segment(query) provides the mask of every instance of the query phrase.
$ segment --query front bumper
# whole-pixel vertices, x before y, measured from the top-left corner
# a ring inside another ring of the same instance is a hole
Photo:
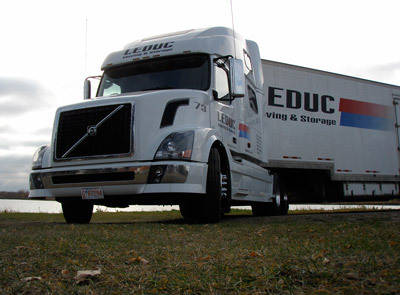
[[[52,199],[70,197],[81,197],[81,191],[85,188],[102,188],[105,197],[110,196],[132,196],[144,194],[173,193],[204,194],[206,186],[207,164],[195,162],[171,161],[162,161],[158,162],[124,163],[55,168],[36,170],[30,174],[30,199]]]

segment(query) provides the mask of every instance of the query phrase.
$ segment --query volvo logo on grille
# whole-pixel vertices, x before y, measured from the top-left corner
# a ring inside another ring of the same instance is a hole
[[[103,123],[110,119],[111,117],[124,107],[124,105],[119,105],[119,106],[115,108],[115,109],[102,119],[95,125],[87,126],[87,132],[77,141],[63,154],[61,158],[66,158],[69,154],[75,150],[77,146],[81,144],[87,137],[92,136],[96,136],[97,132],[97,129],[101,127]]]
[[[97,132],[97,127],[95,126],[88,126],[87,129],[87,134],[90,136],[96,136]]]

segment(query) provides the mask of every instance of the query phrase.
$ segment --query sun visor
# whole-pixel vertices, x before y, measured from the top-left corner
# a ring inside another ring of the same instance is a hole
[[[101,68],[103,70],[112,67],[137,61],[171,55],[194,53],[202,53],[226,55],[233,54],[232,41],[230,36],[209,36],[205,37],[201,37],[186,39],[186,40],[170,38],[154,40],[142,42],[131,43],[128,48],[109,54],[105,60]]]
[[[162,42],[157,42],[137,44],[137,46],[112,53],[108,55],[103,64],[101,69],[103,70],[114,66],[132,62],[136,60],[151,58],[180,53],[182,53],[182,49],[178,42],[174,41],[166,41]]]

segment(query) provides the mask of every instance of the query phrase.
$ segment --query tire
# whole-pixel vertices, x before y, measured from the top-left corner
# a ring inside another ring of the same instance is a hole
[[[203,207],[203,217],[204,221],[213,223],[218,222],[221,218],[223,214],[222,202],[221,191],[221,164],[219,152],[216,148],[212,148],[210,152],[208,163],[207,183],[206,190],[206,194],[205,203]]]
[[[273,215],[273,203],[269,202],[256,202],[252,204],[251,203],[252,210],[252,214],[255,216],[268,216]]]
[[[282,193],[278,194],[273,202],[273,215],[286,215],[288,214],[289,204],[288,199],[286,195]]]
[[[199,201],[195,201],[191,200],[193,201],[187,201],[180,204],[179,205],[180,212],[185,221],[191,223],[195,222],[200,221],[200,209],[202,204],[199,203]]]
[[[276,196],[273,202],[272,201],[273,207],[274,215],[287,215],[289,210],[289,200],[284,188],[284,186],[280,180],[282,178],[278,178],[275,184],[275,192]]]
[[[74,201],[64,201],[61,203],[63,212],[64,218],[67,223],[86,224],[90,222],[92,216],[93,210],[93,203],[86,201],[80,200],[76,200]]]
[[[179,205],[181,214],[187,222],[214,223],[220,220],[224,212],[223,204],[221,194],[221,188],[222,184],[221,175],[221,164],[219,152],[216,148],[212,148],[209,156],[206,189],[206,194],[203,198],[184,202]]]

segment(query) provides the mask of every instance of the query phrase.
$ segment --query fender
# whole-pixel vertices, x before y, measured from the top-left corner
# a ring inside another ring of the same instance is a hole
[[[231,154],[227,148],[225,146],[222,140],[215,134],[214,133],[206,142],[204,148],[204,152],[203,154],[207,157],[204,159],[206,163],[208,161],[208,157],[212,146],[217,142],[219,143],[219,147],[220,147],[224,150],[226,155],[227,155],[229,163],[229,165],[230,167],[233,160]]]
[[[228,149],[224,145],[222,139],[218,135],[216,130],[211,128],[205,128],[203,129],[195,129],[195,140],[193,148],[192,156],[192,160],[195,161],[206,163],[208,162],[209,154],[212,146],[216,141],[220,142],[220,146],[224,149],[228,157],[230,163],[232,160],[231,155]]]

